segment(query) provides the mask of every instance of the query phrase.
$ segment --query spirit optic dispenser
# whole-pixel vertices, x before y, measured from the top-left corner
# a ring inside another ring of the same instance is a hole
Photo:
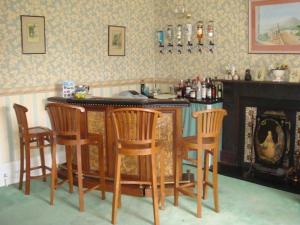
[[[166,32],[166,37],[168,45],[167,48],[168,46],[168,52],[171,53],[172,53],[173,43],[174,34],[173,33],[173,27],[172,25],[168,25]]]
[[[160,51],[160,53],[164,54],[163,53],[164,47],[164,32],[162,31],[157,31],[157,39]]]
[[[182,46],[183,48],[182,41],[182,26],[183,25],[179,24],[177,26],[177,47],[178,53],[180,53],[181,55],[182,51]]]
[[[196,29],[197,29],[196,33],[196,37],[198,41],[198,50],[201,54],[202,52],[203,42],[204,34],[203,23],[202,21],[198,21],[196,25]]]
[[[192,45],[193,47],[192,40],[192,31],[193,33],[192,29],[193,31],[192,26],[192,24],[188,23],[187,25],[186,23],[186,31],[187,45],[187,49],[190,54],[192,51]]]
[[[211,53],[213,53],[214,45],[215,45],[214,42],[214,35],[215,37],[214,28],[214,21],[210,20],[208,23],[207,28],[208,44],[208,48]]]

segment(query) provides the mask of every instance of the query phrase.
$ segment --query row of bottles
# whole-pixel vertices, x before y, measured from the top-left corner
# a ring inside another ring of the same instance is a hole
[[[194,79],[181,80],[176,88],[177,92],[177,97],[180,98],[186,98],[195,99],[199,101],[214,101],[221,100],[223,97],[223,88],[222,83],[209,77],[202,80],[198,77]]]

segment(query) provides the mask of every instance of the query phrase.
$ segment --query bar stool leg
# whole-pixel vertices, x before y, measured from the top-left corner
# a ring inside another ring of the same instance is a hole
[[[201,218],[202,214],[202,189],[203,185],[202,166],[202,154],[203,152],[199,149],[198,148],[197,155],[197,217]]]
[[[205,151],[204,152],[204,157],[205,155],[204,162],[204,174],[203,181],[204,179],[203,186],[203,199],[207,199],[208,185],[207,186],[209,171],[209,152]]]
[[[213,148],[213,189],[214,201],[215,211],[218,212],[219,212],[219,208],[218,191],[218,154],[216,153],[217,149],[216,147],[214,150]]]
[[[98,161],[99,169],[99,179],[101,191],[101,196],[102,200],[105,200],[106,196],[105,198],[105,157],[103,147],[103,145],[102,140],[98,145],[99,152],[98,153],[99,159],[98,157],[99,163]]]
[[[81,152],[81,145],[76,145],[77,160],[77,164],[78,180],[78,185],[79,203],[79,208],[80,212],[83,212],[84,210],[84,203],[83,194],[84,196],[83,189],[83,180],[82,169]]]
[[[120,193],[119,188],[120,190],[120,178],[121,160],[121,154],[120,156],[117,152],[116,157],[115,171],[114,186],[113,198],[112,211],[112,224],[116,224],[117,215],[118,201]]]
[[[51,183],[50,200],[50,205],[53,205],[54,203],[54,198],[56,185],[57,173],[56,156],[56,144],[53,143],[53,139],[52,141],[51,152],[52,163],[51,174]]]
[[[46,171],[45,164],[44,149],[43,144],[44,146],[44,137],[40,137],[38,141],[39,149],[40,152],[41,166],[43,178],[43,181],[46,182]]]
[[[155,225],[159,225],[158,205],[157,187],[157,181],[156,164],[156,154],[152,154],[151,157],[151,169],[152,187],[152,191],[153,207],[154,219],[154,223]]]
[[[19,189],[21,190],[23,185],[23,181],[24,167],[24,144],[21,138],[20,141],[20,169],[19,184]]]
[[[69,187],[69,192],[72,193],[73,193],[74,189],[73,188],[73,176],[72,165],[73,151],[72,146],[67,146],[65,147],[66,149],[66,154],[67,168],[67,172]]]
[[[177,149],[175,159],[175,169],[174,174],[175,172],[175,177],[174,194],[174,206],[178,206],[179,195],[179,191],[178,191],[180,175],[179,172],[180,172],[179,169],[179,160],[181,159],[179,151]]]
[[[160,152],[160,195],[161,209],[165,209],[165,176],[164,172],[165,170],[164,157],[165,159],[164,154],[165,156],[163,149],[161,149]]]
[[[25,195],[29,195],[30,193],[30,179],[31,169],[30,164],[31,166],[30,159],[30,146],[28,142],[26,145],[25,143],[25,147],[26,163],[26,174],[25,191]]]

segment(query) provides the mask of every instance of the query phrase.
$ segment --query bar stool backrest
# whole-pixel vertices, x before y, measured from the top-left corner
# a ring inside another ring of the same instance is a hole
[[[54,132],[54,135],[59,136],[74,136],[77,138],[75,139],[80,139],[80,130],[81,116],[85,111],[86,110],[82,107],[67,104],[55,103],[50,103],[46,105],[46,109],[49,115],[53,132]]]
[[[156,129],[157,120],[161,113],[157,111],[149,109],[139,108],[124,108],[118,109],[112,111],[113,121],[117,142],[117,147],[120,149],[125,149],[128,151],[132,150],[132,155],[138,151],[142,154],[142,150],[146,154],[150,154],[151,148],[154,148],[155,145]],[[126,154],[131,154],[130,152],[126,152]]]
[[[20,138],[24,140],[22,141],[26,141],[24,139],[30,138],[29,137],[28,125],[26,113],[28,110],[27,108],[21,105],[15,103],[13,106],[16,114],[18,126]]]
[[[193,112],[193,117],[195,117],[197,121],[197,135],[198,139],[201,138],[216,138],[220,136],[222,125],[223,119],[227,114],[226,110],[222,109],[210,109],[212,110],[207,110],[195,112]]]

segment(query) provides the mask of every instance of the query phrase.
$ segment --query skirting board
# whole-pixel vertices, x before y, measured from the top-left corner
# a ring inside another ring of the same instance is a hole
[[[5,186],[9,186],[7,185],[18,183],[19,181],[20,162],[19,161],[15,161],[13,162],[5,163],[0,165],[0,187]],[[59,164],[65,162],[65,151],[63,150],[58,150],[57,153],[57,161]],[[40,158],[38,154],[36,157],[32,157],[31,160],[31,167],[39,166],[40,164]],[[51,156],[50,152],[46,152],[45,155],[45,165],[51,168]],[[41,175],[41,170],[33,170],[35,171],[31,171],[31,175],[35,176],[36,175]],[[24,182],[25,180],[25,173],[24,175]]]

